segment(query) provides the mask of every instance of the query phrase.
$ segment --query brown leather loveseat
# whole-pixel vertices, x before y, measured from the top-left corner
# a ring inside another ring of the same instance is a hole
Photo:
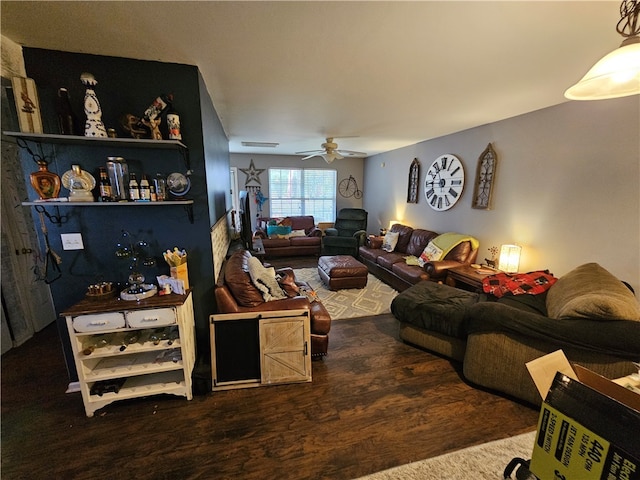
[[[417,229],[401,224],[394,224],[389,231],[399,233],[396,245],[391,253],[382,249],[382,238],[370,236],[367,244],[359,247],[359,260],[368,267],[368,271],[397,290],[402,291],[423,280],[442,282],[446,279],[448,269],[457,266],[474,263],[477,257],[478,248],[473,246],[471,241],[463,241],[449,251],[442,260],[428,262],[423,266],[408,264],[406,260],[408,256],[419,257],[430,242],[441,234],[429,230]]]
[[[252,282],[248,266],[251,253],[245,250],[240,250],[233,253],[225,262],[215,287],[215,296],[217,307],[217,313],[238,313],[298,309],[308,308],[310,312],[311,353],[313,358],[325,356],[328,349],[328,335],[331,325],[331,317],[322,303],[318,300],[310,301],[300,288],[311,288],[304,282],[296,281],[295,274],[291,268],[285,268],[277,270],[280,278],[280,284],[287,295],[287,298],[270,301],[266,302],[261,293]]]
[[[277,227],[286,229],[290,233],[272,233],[270,236],[268,232],[271,225],[265,225],[265,227],[256,231],[255,236],[262,239],[265,255],[269,257],[277,256],[320,255],[322,231],[316,227],[314,217],[312,216],[289,216],[279,221]]]

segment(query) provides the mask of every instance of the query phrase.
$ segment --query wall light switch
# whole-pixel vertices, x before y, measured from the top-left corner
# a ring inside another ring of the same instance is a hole
[[[61,238],[63,250],[80,250],[84,249],[84,247],[81,233],[71,233],[67,234],[61,234]]]

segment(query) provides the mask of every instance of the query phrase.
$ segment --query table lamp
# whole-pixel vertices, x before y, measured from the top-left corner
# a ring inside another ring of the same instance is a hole
[[[514,273],[518,272],[521,250],[521,246],[515,245],[502,245],[500,251],[498,266],[498,269],[507,273]]]

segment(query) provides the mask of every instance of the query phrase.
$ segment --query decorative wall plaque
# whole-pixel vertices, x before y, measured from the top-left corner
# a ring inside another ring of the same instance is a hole
[[[472,207],[476,209],[490,209],[492,205],[491,206],[492,189],[495,176],[497,161],[497,156],[490,142],[479,158],[476,174]]]
[[[420,177],[420,164],[416,157],[410,165],[408,180],[407,203],[418,203],[419,175]]]

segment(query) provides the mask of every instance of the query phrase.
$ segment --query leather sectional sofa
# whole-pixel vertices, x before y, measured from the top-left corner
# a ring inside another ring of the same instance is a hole
[[[559,279],[546,292],[536,295],[508,295],[498,298],[488,294],[468,292],[433,282],[422,282],[400,293],[391,303],[391,311],[400,323],[400,338],[404,341],[463,363],[463,373],[466,379],[477,385],[502,392],[537,406],[542,400],[526,368],[526,363],[561,348],[569,360],[608,378],[619,378],[639,370],[631,362],[640,360],[640,306],[630,289],[599,265],[591,263],[580,266]]]
[[[322,231],[317,228],[313,216],[291,216],[283,219],[278,222],[278,227],[285,227],[290,233],[276,233],[268,234],[269,225],[265,225],[265,227],[256,231],[255,236],[262,239],[263,246],[266,257],[310,255],[319,256],[322,248]],[[299,232],[304,230],[304,234],[297,235],[293,232]]]
[[[456,266],[473,263],[477,258],[478,248],[473,248],[470,241],[462,242],[452,249],[442,260],[428,262],[423,266],[407,264],[405,257],[410,256],[419,257],[429,242],[438,237],[439,233],[423,229],[417,229],[401,224],[394,224],[389,231],[399,233],[396,247],[391,253],[382,249],[382,237],[369,237],[367,244],[359,248],[359,260],[366,265],[371,273],[398,291],[402,291],[423,280],[442,282],[446,279],[448,269]]]

